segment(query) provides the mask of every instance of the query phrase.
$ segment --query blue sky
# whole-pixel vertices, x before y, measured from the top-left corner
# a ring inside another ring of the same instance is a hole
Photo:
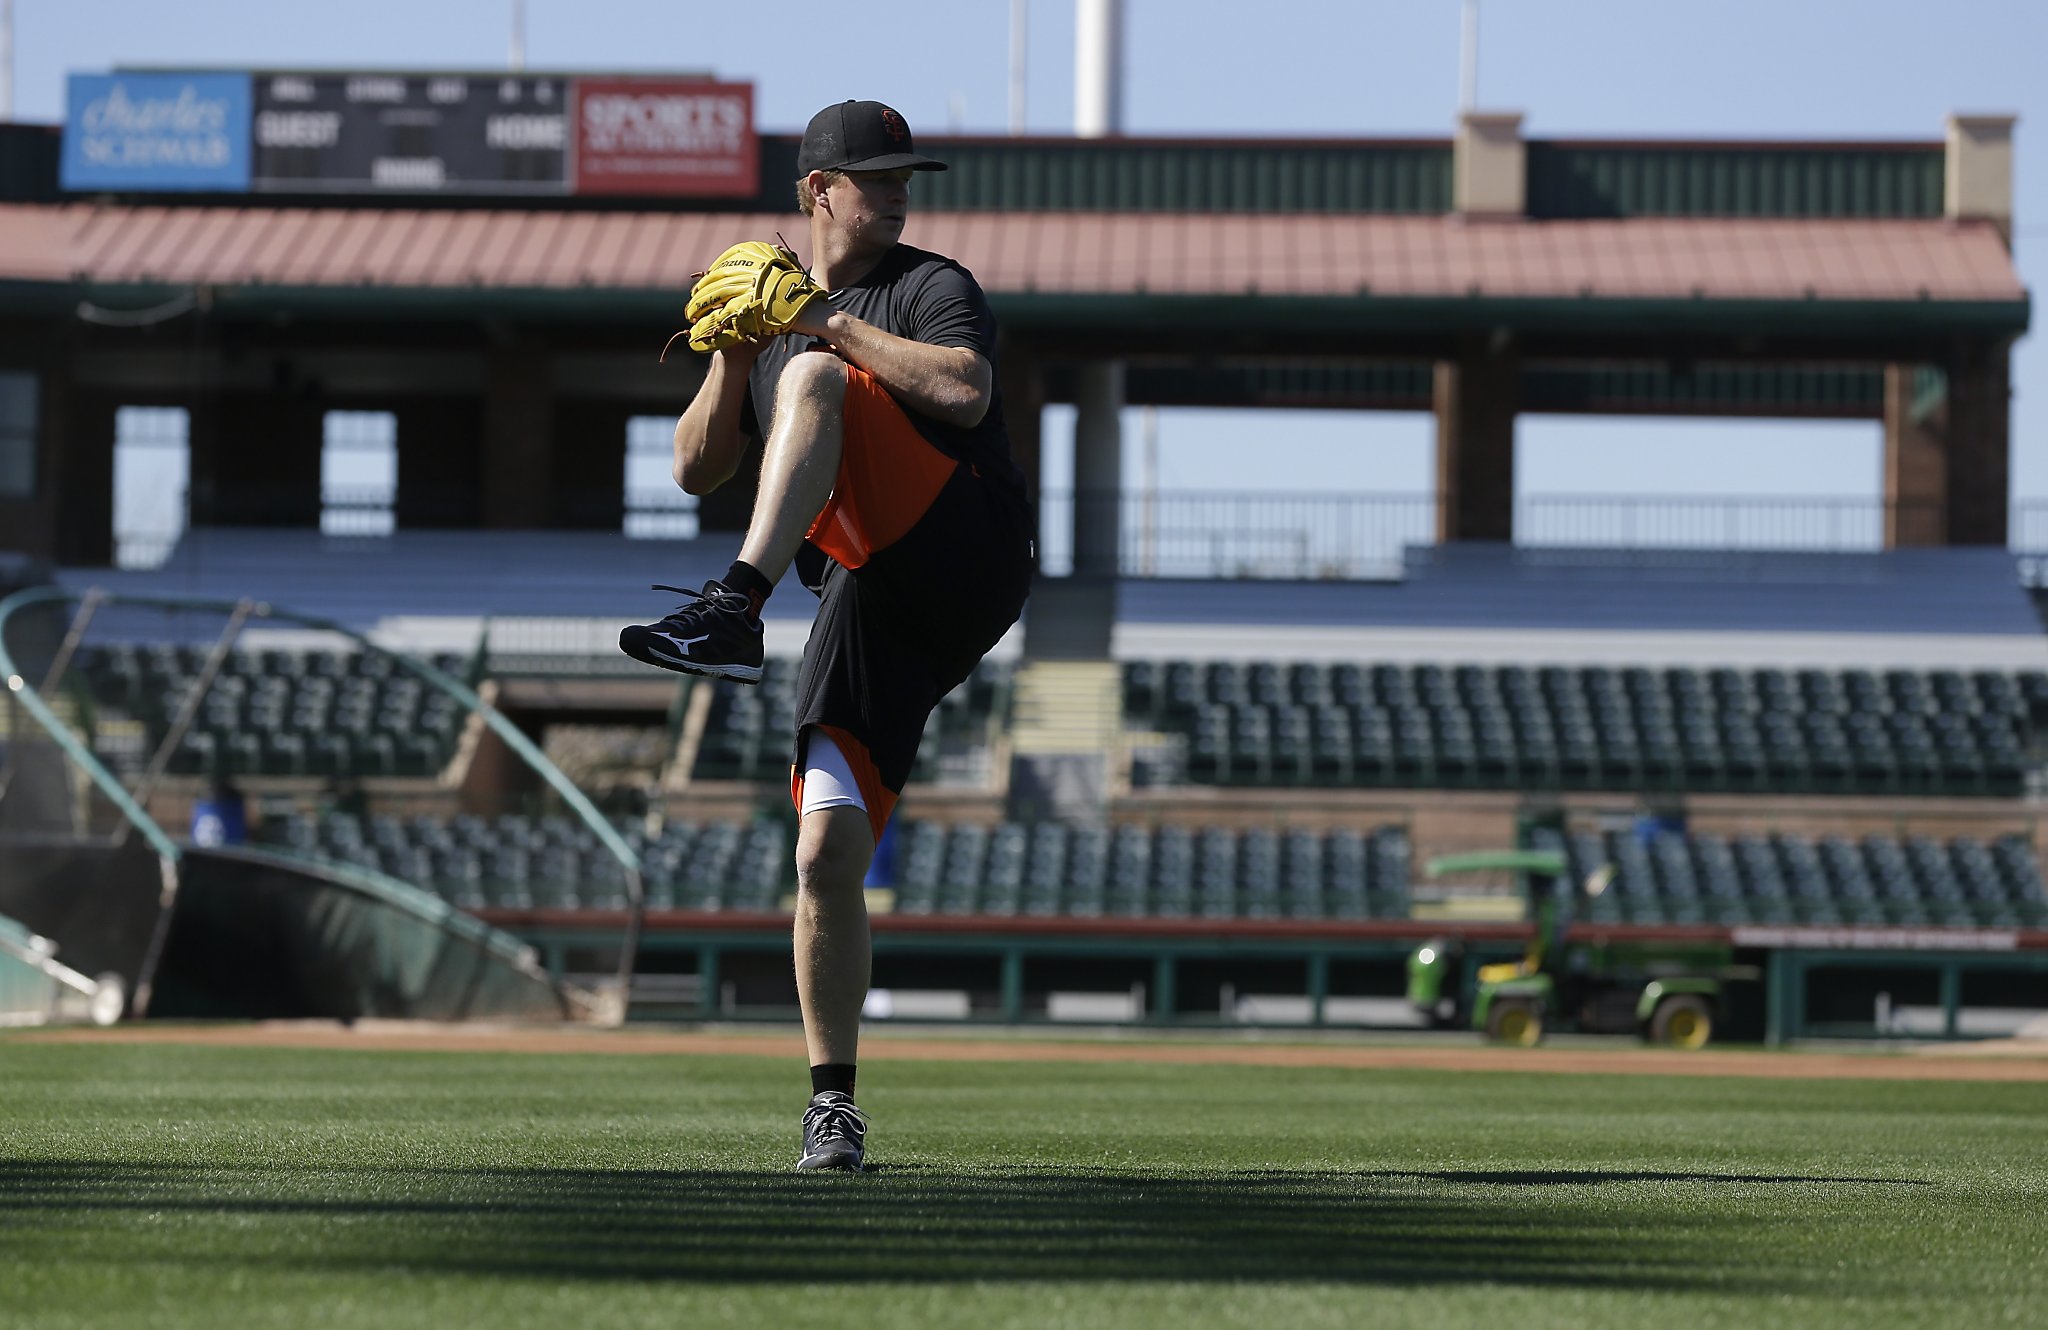
[[[2034,0],[1885,0],[1482,0],[1479,103],[1524,112],[1529,135],[1939,138],[1949,110],[2018,112],[2016,254],[2030,288],[2048,227],[2048,81],[2039,72],[2048,40],[2048,3]],[[865,5],[779,0],[750,7],[690,0],[526,0],[528,66],[568,70],[704,69],[756,83],[759,120],[769,130],[798,130],[816,107],[849,96],[878,97],[900,108],[915,128],[1002,132],[1007,122],[1009,0],[901,0]],[[1127,133],[1447,135],[1458,97],[1459,0],[1266,0],[1257,6],[1194,0],[1128,0]],[[16,0],[16,116],[59,120],[64,73],[136,65],[502,68],[507,57],[511,0],[185,0]],[[1526,416],[1519,427],[1518,488],[1525,492],[1877,494],[1880,444],[1876,425],[1618,421]],[[1160,422],[1161,479],[1168,487],[1426,490],[1431,482],[1431,426],[1426,416],[1168,411]],[[1072,128],[1073,0],[1029,0],[1028,129],[1060,134]],[[2014,485],[2019,496],[2048,496],[2048,362],[2031,336],[2015,352]],[[1047,416],[1048,451],[1071,426],[1068,411]],[[1240,461],[1248,440],[1260,446],[1258,475],[1247,479]],[[1131,430],[1126,473],[1139,464]]]

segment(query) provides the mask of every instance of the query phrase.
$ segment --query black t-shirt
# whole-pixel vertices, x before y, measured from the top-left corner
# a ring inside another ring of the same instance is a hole
[[[894,335],[928,344],[974,350],[998,370],[996,323],[981,287],[964,267],[942,255],[898,243],[858,282],[828,293],[832,305]],[[944,454],[966,463],[1016,496],[1024,495],[1023,477],[1011,457],[998,372],[987,412],[974,427],[964,428],[931,417],[899,401],[906,415],[923,437]],[[776,338],[754,362],[740,421],[741,430],[757,440],[766,437],[762,422],[772,423],[776,386],[790,359],[808,349],[830,349],[811,338],[794,334]]]

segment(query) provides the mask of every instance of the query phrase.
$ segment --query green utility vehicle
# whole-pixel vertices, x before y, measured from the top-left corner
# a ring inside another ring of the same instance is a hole
[[[1731,947],[1721,942],[1608,940],[1567,941],[1580,900],[1598,896],[1613,878],[1612,866],[1593,873],[1584,884],[1569,884],[1564,856],[1556,851],[1504,851],[1439,857],[1426,865],[1430,878],[1461,872],[1514,871],[1527,901],[1534,931],[1521,960],[1478,966],[1466,1009],[1462,942],[1438,939],[1425,943],[1409,958],[1408,1000],[1443,1029],[1468,1024],[1497,1043],[1533,1047],[1547,1032],[1634,1033],[1652,1043],[1683,1049],[1699,1049],[1711,1040],[1722,1008],[1724,982],[1744,977],[1731,962]]]

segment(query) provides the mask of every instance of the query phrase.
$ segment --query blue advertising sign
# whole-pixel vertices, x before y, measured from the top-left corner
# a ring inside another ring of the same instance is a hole
[[[61,161],[61,184],[66,190],[243,191],[249,189],[251,149],[251,81],[247,74],[120,73],[109,75],[71,75]]]

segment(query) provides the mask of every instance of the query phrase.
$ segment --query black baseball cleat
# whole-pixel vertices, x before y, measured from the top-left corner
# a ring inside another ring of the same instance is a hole
[[[762,623],[752,615],[749,597],[714,580],[706,583],[702,592],[656,584],[653,589],[673,592],[693,598],[660,621],[650,625],[629,625],[621,630],[619,648],[627,655],[645,663],[680,672],[758,683],[762,676],[764,655]]]
[[[800,1170],[836,1169],[859,1172],[862,1168],[867,1121],[848,1093],[824,1090],[814,1095],[802,1118],[803,1155],[796,1167]]]

